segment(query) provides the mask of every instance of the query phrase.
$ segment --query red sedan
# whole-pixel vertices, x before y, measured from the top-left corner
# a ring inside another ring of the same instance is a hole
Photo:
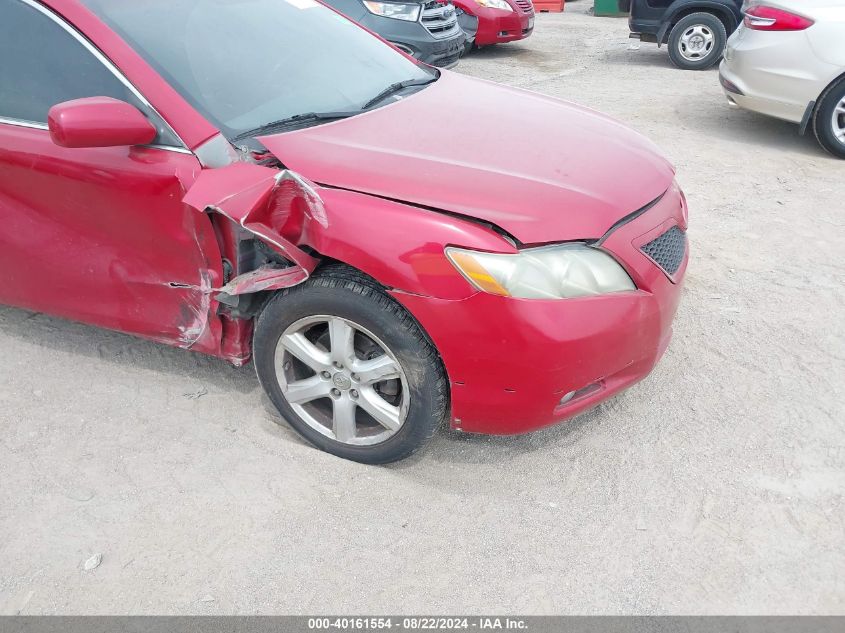
[[[453,4],[469,14],[478,17],[478,29],[475,39],[475,45],[480,47],[500,43],[504,43],[524,39],[531,35],[534,27],[535,14],[532,0],[451,0]]]
[[[588,108],[422,66],[313,0],[144,0],[0,0],[0,302],[106,327],[244,364],[252,357],[261,383],[283,417],[313,445],[350,459],[377,464],[403,458],[421,446],[444,421],[464,431],[505,434],[528,431],[568,419],[645,377],[667,347],[686,264],[687,210],[672,168],[647,139]]]

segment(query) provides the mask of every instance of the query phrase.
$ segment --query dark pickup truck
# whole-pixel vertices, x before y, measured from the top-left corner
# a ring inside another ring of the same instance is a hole
[[[742,0],[619,0],[620,10],[630,13],[629,21],[630,37],[660,45],[667,44],[671,61],[679,68],[691,70],[701,70],[712,67],[722,56],[728,37],[742,21]]]

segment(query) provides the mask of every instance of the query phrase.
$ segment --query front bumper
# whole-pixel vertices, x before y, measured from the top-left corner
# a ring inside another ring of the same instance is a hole
[[[429,65],[447,69],[455,67],[465,51],[466,34],[461,31],[461,35],[444,40],[431,40],[424,38],[416,39],[406,38],[401,40],[397,39],[391,40],[391,43],[410,55]]]
[[[461,37],[445,41],[411,41],[407,40],[401,41],[390,41],[401,50],[421,61],[432,66],[449,69],[454,68],[458,63],[465,50],[466,35],[462,33]]]
[[[451,426],[465,431],[506,435],[531,431],[569,419],[646,377],[662,355],[671,339],[671,324],[678,304],[688,253],[671,279],[639,249],[642,245],[675,225],[686,231],[686,209],[682,194],[674,186],[652,209],[614,231],[602,245],[625,266],[637,286],[637,291],[585,298],[552,301],[511,299],[480,293],[463,300],[449,301],[399,293],[393,295],[410,310],[429,334],[441,355],[451,382]],[[576,391],[576,396],[561,404],[562,397]]]
[[[832,77],[838,72],[836,67],[821,61],[815,54],[804,32],[770,32],[753,30],[740,26],[728,40],[723,61],[720,65],[720,82],[729,101],[745,109],[800,124],[809,103],[818,97]]]
[[[508,12],[498,9],[492,9],[479,6],[475,11],[479,21],[476,43],[479,46],[483,46],[520,40],[529,37],[533,31],[535,15],[533,12],[525,13],[518,9]]]
[[[420,22],[409,22],[368,14],[359,20],[363,26],[376,33],[410,55],[424,63],[439,67],[450,68],[456,65],[464,51],[467,36],[461,29],[456,27],[454,33],[442,38],[435,38]]]

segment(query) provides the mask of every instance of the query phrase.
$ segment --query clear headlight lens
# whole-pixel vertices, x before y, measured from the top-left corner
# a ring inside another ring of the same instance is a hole
[[[517,254],[488,253],[448,247],[446,253],[451,262],[472,285],[487,293],[525,299],[561,299],[635,290],[636,286],[621,265],[609,254],[581,243],[572,243],[524,250]]]
[[[513,8],[504,0],[476,0],[479,5],[489,8],[499,9],[512,12]]]
[[[371,13],[384,17],[416,22],[420,15],[421,5],[417,4],[405,4],[389,2],[377,2],[369,0],[364,0],[364,4]]]

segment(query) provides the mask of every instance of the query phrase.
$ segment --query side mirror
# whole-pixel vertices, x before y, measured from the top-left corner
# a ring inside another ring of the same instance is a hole
[[[65,102],[53,106],[48,112],[48,125],[53,142],[57,145],[70,148],[110,147],[150,144],[157,135],[156,129],[137,108],[127,103],[107,97],[90,97]]]

